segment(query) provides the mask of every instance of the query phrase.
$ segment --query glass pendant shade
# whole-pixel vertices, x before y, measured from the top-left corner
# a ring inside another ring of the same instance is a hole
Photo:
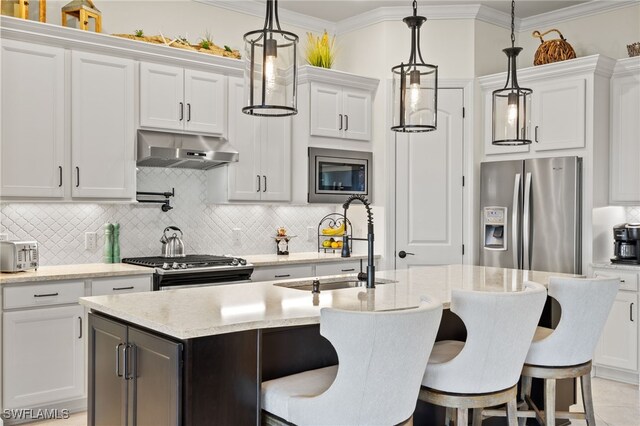
[[[245,47],[244,57],[245,63],[244,73],[246,106],[242,109],[244,113],[259,116],[287,116],[297,114],[297,53],[298,35],[281,29],[278,18],[277,5],[277,0],[267,0],[267,8],[264,29],[249,32],[244,35]]]
[[[436,130],[437,125],[437,101],[438,69],[436,65],[426,64],[422,57],[419,44],[420,40],[420,28],[427,18],[417,15],[417,5],[414,0],[413,7],[414,15],[402,19],[411,30],[411,53],[408,63],[403,63],[392,68],[393,80],[393,123],[391,130],[399,132],[424,132]]]

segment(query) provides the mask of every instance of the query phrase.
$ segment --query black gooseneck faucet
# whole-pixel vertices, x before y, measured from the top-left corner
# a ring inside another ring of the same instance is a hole
[[[348,226],[347,215],[347,210],[352,202],[358,200],[364,205],[367,211],[368,221],[368,230],[366,239],[360,238],[350,238],[354,240],[368,241],[368,259],[366,277],[367,284],[366,285],[367,288],[375,288],[375,276],[374,253],[374,235],[373,214],[371,210],[369,201],[363,195],[351,195],[343,205],[344,210],[345,232],[343,238],[343,245],[341,255],[341,257],[350,257],[349,238],[346,228]],[[359,279],[362,279],[359,273]]]

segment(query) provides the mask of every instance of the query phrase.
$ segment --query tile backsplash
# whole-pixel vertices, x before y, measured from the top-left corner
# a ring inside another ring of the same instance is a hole
[[[634,223],[640,223],[640,206],[633,206],[631,207],[625,207],[626,219],[627,222]]]
[[[120,222],[120,243],[122,257],[159,255],[161,248],[160,238],[165,227],[172,225],[178,226],[184,233],[184,240],[186,253],[225,254],[237,255],[275,253],[275,244],[272,238],[278,226],[286,227],[289,234],[299,236],[290,241],[290,250],[294,252],[316,251],[316,241],[307,242],[307,226],[316,227],[322,216],[336,211],[335,206],[324,205],[306,206],[246,204],[214,205],[206,203],[206,171],[179,169],[139,168],[137,176],[138,191],[164,192],[175,188],[175,197],[171,198],[171,205],[175,208],[168,212],[162,212],[159,204],[113,203],[6,203],[0,204],[0,232],[8,234],[8,239],[34,239],[40,244],[40,263],[46,265],[101,262],[103,235],[102,225],[107,222]],[[98,232],[98,246],[96,250],[85,250],[85,232]],[[233,239],[233,228],[239,228],[240,241],[236,243]]]

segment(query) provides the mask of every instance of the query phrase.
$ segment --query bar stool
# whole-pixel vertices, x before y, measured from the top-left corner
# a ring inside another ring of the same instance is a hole
[[[428,363],[419,396],[420,400],[447,408],[447,426],[456,408],[456,425],[466,426],[468,421],[468,409],[473,409],[473,425],[479,425],[482,419],[482,408],[506,403],[509,425],[517,425],[516,410],[517,382],[546,299],[546,290],[541,284],[525,282],[523,291],[505,293],[453,290],[450,310],[461,318],[467,329],[467,342],[453,341],[442,341],[435,344]]]
[[[518,417],[535,417],[539,422],[549,426],[555,426],[556,417],[565,418],[586,419],[589,426],[595,426],[595,420],[591,388],[591,365],[595,348],[616,296],[619,285],[619,279],[588,279],[551,277],[548,294],[559,302],[561,309],[561,317],[556,329],[538,327],[523,367],[522,376],[521,396],[532,410],[518,412]],[[555,393],[556,380],[580,377],[582,396],[586,413],[555,412]],[[531,400],[531,383],[533,377],[545,380],[544,413]]]
[[[262,383],[262,393],[263,425],[367,425],[374,424],[397,425],[411,420],[415,407],[422,376],[437,333],[442,313],[441,301],[430,300],[413,309],[379,312],[364,312],[322,309],[320,331],[335,347],[339,360],[339,365],[304,372],[268,381]]]

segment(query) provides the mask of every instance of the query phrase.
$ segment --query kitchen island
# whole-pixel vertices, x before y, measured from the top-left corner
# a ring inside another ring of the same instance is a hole
[[[260,383],[265,380],[338,363],[334,349],[319,333],[320,309],[324,307],[364,311],[380,311],[416,307],[423,296],[436,297],[448,308],[452,289],[504,292],[519,291],[527,279],[547,286],[550,277],[562,274],[460,265],[449,265],[378,272],[375,277],[390,282],[369,290],[363,287],[324,291],[317,295],[289,287],[298,285],[300,280],[252,283],[133,294],[82,298],[81,303],[91,309],[89,343],[89,424],[121,422],[126,418],[132,423],[199,425],[204,424],[260,424]],[[455,338],[464,339],[467,334],[459,318],[445,309],[438,339]],[[354,277],[349,275],[323,278],[322,283]]]

